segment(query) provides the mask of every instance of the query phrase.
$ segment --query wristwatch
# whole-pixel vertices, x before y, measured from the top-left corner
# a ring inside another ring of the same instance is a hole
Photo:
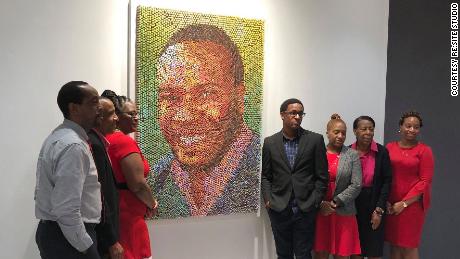
[[[404,201],[402,201],[403,207],[406,208],[408,207],[408,204]]]
[[[374,211],[377,215],[382,216],[383,216],[384,212],[385,212],[382,208],[378,207],[376,207]]]

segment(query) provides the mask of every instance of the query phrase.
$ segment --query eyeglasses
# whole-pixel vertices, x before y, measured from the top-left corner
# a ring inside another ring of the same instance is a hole
[[[307,114],[303,112],[289,112],[285,111],[284,113],[285,113],[292,117],[296,117],[297,114],[300,118],[302,118]]]
[[[140,116],[138,115],[140,114],[136,111],[132,111],[134,112],[121,112],[121,114],[126,114],[132,118]]]

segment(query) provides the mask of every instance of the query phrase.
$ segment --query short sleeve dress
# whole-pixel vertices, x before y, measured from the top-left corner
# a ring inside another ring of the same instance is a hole
[[[120,243],[124,249],[124,259],[141,259],[151,257],[151,250],[148,229],[144,219],[147,209],[146,205],[140,200],[127,188],[119,188],[120,228]],[[126,185],[126,180],[121,169],[121,160],[130,154],[137,153],[141,155],[144,166],[144,177],[148,176],[149,166],[142,154],[135,140],[121,132],[117,132],[105,136],[110,143],[108,151],[112,164],[116,180],[119,185]]]
[[[398,215],[388,215],[387,218],[385,232],[385,240],[393,245],[409,248],[415,248],[419,246],[425,215],[430,205],[431,193],[431,185],[434,167],[434,158],[430,147],[422,143],[418,143],[416,146],[409,148],[403,148],[399,146],[398,142],[392,142],[386,145],[389,152],[393,173],[393,178],[389,201],[391,204],[412,198],[417,195],[422,194],[421,200],[414,202],[406,208]]]
[[[357,221],[355,215],[340,215],[333,213],[327,216],[317,213],[314,247],[314,251],[318,252],[322,251],[326,251],[331,254],[342,256],[348,256],[361,253]],[[337,172],[340,156],[337,154],[327,152],[327,156],[329,173],[329,183],[325,200],[330,201],[332,200],[335,189]]]

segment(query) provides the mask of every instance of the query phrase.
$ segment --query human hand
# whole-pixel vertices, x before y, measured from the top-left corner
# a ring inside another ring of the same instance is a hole
[[[387,214],[391,215],[392,214],[394,213],[392,206],[392,204],[388,202],[386,202],[386,208]]]
[[[269,209],[270,207],[270,201],[266,201],[265,204],[265,208]]]
[[[399,201],[401,202],[397,202],[393,204],[392,209],[393,213],[396,215],[398,215],[404,210],[405,206],[403,201]]]
[[[336,204],[332,201],[330,202],[326,201],[322,201],[320,205],[320,213],[325,216],[327,216],[335,212],[335,210]]]
[[[158,210],[158,202],[155,198],[154,201],[154,203],[152,208],[148,207],[147,208],[146,215],[145,213],[145,218],[152,218],[155,214],[156,216],[156,214]]]
[[[330,203],[332,208],[336,209],[338,206],[338,205],[333,199]]]
[[[375,211],[372,214],[370,224],[371,222],[371,228],[374,230],[376,230],[379,226],[381,222],[382,218],[382,216]]]
[[[109,247],[109,254],[111,259],[123,259],[123,256],[124,250],[120,243],[118,242],[115,243],[115,244]]]

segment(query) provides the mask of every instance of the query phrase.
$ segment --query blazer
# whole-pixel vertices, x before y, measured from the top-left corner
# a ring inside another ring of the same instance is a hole
[[[98,177],[101,187],[103,206],[101,221],[96,227],[98,249],[101,254],[105,254],[109,252],[109,247],[115,244],[119,239],[119,197],[115,178],[113,174],[111,163],[104,144],[95,130],[91,129],[88,133],[89,140],[91,144],[92,153],[98,173]]]
[[[372,210],[378,207],[382,208],[384,211],[386,208],[386,203],[388,199],[390,191],[392,179],[392,172],[391,163],[388,151],[383,145],[376,143],[378,150],[375,157],[375,166],[373,180],[373,184],[371,188],[371,202],[370,200]]]
[[[359,157],[358,152],[346,146],[343,146],[340,155],[339,162],[337,170],[336,183],[336,187],[333,196],[333,200],[337,202],[338,206],[336,209],[336,213],[340,215],[352,215],[356,214],[355,199],[359,194],[361,190],[362,180],[362,176],[361,163]]]
[[[261,185],[264,201],[270,201],[270,208],[279,212],[285,209],[288,205],[292,193],[294,193],[296,202],[301,210],[306,212],[314,209],[318,207],[326,192],[329,179],[329,175],[327,169],[327,164],[326,151],[323,136],[319,134],[300,128],[298,134],[299,140],[298,149],[293,168],[291,168],[284,147],[282,131],[268,137],[264,140],[262,152],[262,168]]]
[[[260,137],[253,133],[250,143],[244,151],[243,155],[238,163],[237,168],[232,172],[232,176],[226,185],[222,193],[216,200],[206,215],[212,215],[257,212],[260,203],[259,186],[260,156]],[[157,218],[165,219],[192,216],[189,202],[186,199],[180,190],[172,176],[171,163],[175,158],[172,153],[162,159],[151,169],[151,173],[154,177],[153,190],[160,205],[158,209]]]

